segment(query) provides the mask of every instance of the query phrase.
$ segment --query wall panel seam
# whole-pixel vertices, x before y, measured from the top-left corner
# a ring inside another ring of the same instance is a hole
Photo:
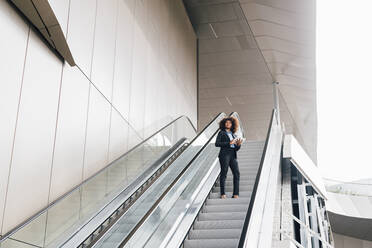
[[[136,0],[133,0],[133,15],[132,26],[133,24],[132,30],[131,40],[132,39],[131,45],[132,43],[131,60],[131,69],[129,87],[128,92],[129,90],[128,109],[128,120],[124,120],[128,123],[128,127],[127,144],[129,149],[129,131],[131,131],[133,130],[141,140],[143,140],[141,136],[136,130],[130,123],[130,116],[131,108],[132,94],[131,94],[133,79],[133,71],[134,55],[134,51],[135,31],[135,20],[137,9],[136,4]],[[125,119],[120,113],[119,111],[118,111],[121,116]],[[129,129],[130,126],[132,130]]]
[[[55,128],[53,145],[52,156],[51,169],[50,167],[49,189],[47,201],[47,205],[51,204],[50,203],[51,187],[52,183],[52,179],[54,162],[55,150],[57,135],[58,130],[59,114],[60,107],[61,101],[62,88],[64,72],[63,64],[62,63],[62,68],[60,80],[59,94],[58,101],[57,112],[56,123]],[[71,0],[69,0],[68,7],[67,19],[66,28],[66,40],[68,36],[69,27],[69,23],[71,6]],[[45,233],[43,243],[45,247],[46,238],[46,235],[48,224],[49,211],[48,213],[47,211],[46,215],[45,228],[44,233]]]
[[[135,0],[131,1],[133,2],[132,27],[131,32],[132,30],[131,37],[132,41],[131,42],[131,59],[130,57],[131,65],[130,79],[128,86],[129,95],[128,104],[128,120],[124,120],[128,123],[128,131],[126,139],[127,148],[129,148],[129,136],[130,126],[136,133],[136,131],[133,126],[129,123],[129,119],[131,106],[132,95],[131,93],[133,78],[133,71],[134,51],[134,47],[135,23],[135,19],[137,8],[136,10],[136,5]],[[141,140],[141,138],[142,137],[137,134],[140,138]],[[122,118],[126,119],[123,117],[122,117]]]
[[[116,11],[115,30],[115,41],[114,50],[113,69],[112,76],[111,99],[112,103],[113,102],[114,80],[115,80],[116,62],[115,64],[116,59],[117,43],[118,19],[118,15],[119,11],[118,2],[120,0],[116,0]],[[109,122],[108,142],[106,161],[106,164],[108,164],[110,160],[110,148],[111,136],[112,116],[113,107],[111,103]],[[108,182],[106,182],[106,191],[108,187]]]
[[[91,78],[93,65],[94,51],[95,38],[96,26],[98,7],[98,0],[96,0],[95,9],[94,26],[92,46],[92,49],[90,61],[90,67],[89,76],[87,76],[79,66],[77,66],[82,73],[87,77],[90,83],[89,84],[88,102],[87,107],[87,114],[85,130],[84,148],[83,161],[82,171],[81,178],[81,183],[84,179],[84,172],[86,165],[86,150],[87,144],[86,146],[87,138],[87,133],[88,129],[89,117],[90,101],[91,101],[90,97],[91,93],[91,85],[93,85],[90,79]],[[81,201],[82,201],[82,191],[80,191],[80,201]],[[80,203],[80,207],[82,203],[80,202]],[[80,211],[79,214],[80,216]]]
[[[145,130],[146,108],[146,93],[148,89],[147,90],[148,77],[147,72],[148,74],[148,67],[149,55],[152,55],[150,54],[149,53],[149,42],[147,42],[146,45],[146,59],[144,73],[145,77],[144,82],[144,87],[143,91],[144,95],[143,102],[143,107],[142,130],[142,136],[141,136],[143,140],[146,138],[145,135]],[[149,22],[148,13],[148,2],[145,2],[144,4],[144,8],[146,12],[146,21],[145,19],[146,25],[144,26],[148,26]],[[130,121],[130,118],[129,119]]]
[[[92,85],[101,95],[110,105],[120,116],[133,130],[134,128],[134,127],[120,112],[113,104],[98,88],[89,78],[82,70],[78,65],[76,65],[77,67],[81,72],[88,80],[91,86]],[[135,130],[134,130],[139,137],[141,135]],[[142,140],[142,137],[141,138]]]
[[[86,149],[87,133],[88,129],[89,111],[89,107],[91,91],[91,83],[89,83],[88,90],[88,100],[86,114],[85,132],[84,142],[83,157],[83,164],[81,174],[81,182],[83,182],[84,178],[84,170],[86,162],[85,163],[86,157]],[[80,206],[82,206],[82,190],[80,190]],[[79,218],[80,220],[80,215],[81,213],[79,210]]]
[[[4,221],[6,209],[7,200],[8,196],[9,184],[9,180],[10,178],[13,159],[13,155],[15,143],[15,140],[17,128],[19,116],[19,112],[22,93],[24,78],[24,76],[26,64],[28,49],[30,39],[30,35],[31,29],[29,25],[28,27],[28,32],[25,50],[25,54],[24,59],[22,72],[20,89],[18,101],[17,111],[15,124],[14,129],[12,146],[11,150],[11,154],[9,163],[9,167],[7,181],[6,189],[4,199],[3,211],[2,216],[2,221],[0,231],[1,235],[3,233]]]
[[[62,67],[61,75],[60,79],[59,96],[57,110],[57,114],[55,131],[54,138],[53,148],[52,155],[52,160],[50,176],[49,188],[48,199],[48,206],[50,203],[51,185],[52,181],[52,177],[54,161],[55,150],[56,140],[58,129],[59,113],[61,101],[62,88],[64,72],[63,64]],[[70,14],[71,0],[69,0],[68,9],[67,19],[66,28],[66,39],[68,35],[69,25],[69,20]],[[45,218],[48,219],[48,216]],[[65,66],[67,65],[65,62]]]
[[[96,0],[95,9],[95,16],[94,25],[93,38],[92,45],[93,43],[92,47],[91,60],[89,76],[88,78],[90,79],[92,76],[93,63],[94,53],[95,40],[96,28],[97,17],[98,7],[98,0]]]
[[[52,176],[54,161],[55,149],[57,133],[58,129],[59,113],[61,101],[61,94],[62,84],[64,72],[63,64],[62,62],[62,67],[59,86],[58,102],[56,114],[56,119],[53,144],[52,152],[51,165],[49,175],[49,186],[47,200],[47,207],[50,203],[50,196],[51,190]],[[48,223],[48,217],[49,213],[47,210],[46,215],[45,225],[44,232],[44,237],[43,244],[45,247],[46,238],[46,234]]]

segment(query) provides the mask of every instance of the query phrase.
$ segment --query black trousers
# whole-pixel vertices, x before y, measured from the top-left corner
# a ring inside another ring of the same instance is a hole
[[[228,153],[223,155],[219,157],[220,164],[221,168],[220,181],[220,189],[221,195],[225,195],[225,183],[228,170],[229,166],[231,170],[233,175],[233,195],[239,195],[239,188],[240,174],[237,160],[235,156],[234,152]]]

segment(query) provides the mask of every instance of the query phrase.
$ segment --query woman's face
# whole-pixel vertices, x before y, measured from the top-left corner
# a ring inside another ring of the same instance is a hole
[[[227,129],[231,129],[232,125],[232,122],[229,120],[228,119],[225,123],[225,128]]]

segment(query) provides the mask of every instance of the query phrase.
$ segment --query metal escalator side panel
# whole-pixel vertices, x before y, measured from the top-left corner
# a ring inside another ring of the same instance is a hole
[[[191,165],[184,174],[165,197],[159,205],[159,208],[167,208],[162,217],[157,223],[156,227],[144,246],[145,247],[164,247],[168,242],[171,237],[171,233],[177,230],[178,226],[185,216],[189,207],[190,207],[194,200],[199,194],[199,192],[205,190],[204,186],[209,186],[205,185],[209,175],[218,175],[219,169],[217,159],[218,151],[214,145],[214,143],[210,143]],[[209,184],[213,185],[213,181],[209,180]]]
[[[105,247],[105,243],[110,243],[114,247],[118,246],[123,243],[126,243],[146,218],[150,210],[156,206],[159,201],[159,197],[161,198],[178,177],[181,174],[200,152],[203,148],[215,134],[220,120],[226,116],[222,113],[215,117],[191,142],[187,148],[158,179],[135,203],[128,212],[124,214],[114,226],[105,234],[101,238],[95,245],[94,247]],[[122,233],[120,240],[117,239],[118,233]],[[123,226],[124,230],[119,230],[119,226]]]
[[[169,239],[168,243],[157,247],[180,247],[182,243],[184,247],[225,247],[236,247],[240,235],[244,217],[248,207],[253,182],[252,180],[256,175],[260,157],[263,147],[263,142],[247,142],[243,144],[238,156],[241,176],[241,190],[239,199],[232,199],[232,175],[229,171],[227,178],[226,191],[228,195],[228,199],[220,199],[218,176],[220,169],[218,161],[213,172],[211,175],[204,175],[207,177],[206,182],[212,182],[208,184],[205,183],[199,193],[195,191],[196,198],[187,209],[185,216]],[[179,215],[183,215],[180,211]]]
[[[220,170],[217,160],[218,149],[214,145],[212,140],[212,144],[208,145],[190,167],[180,180],[162,200],[144,225],[140,234],[136,233],[131,243],[123,247],[178,247],[180,246],[199,212],[207,196],[215,182]],[[256,174],[263,147],[263,142],[256,142],[252,142],[246,146],[251,148],[253,143],[253,157],[250,151],[247,151],[249,158],[248,164],[254,164],[255,170],[253,171],[249,168],[245,168],[243,174]],[[232,208],[242,210],[238,217],[243,220],[249,202],[247,201],[237,206]],[[240,227],[233,230],[236,236],[235,243],[237,244],[243,222]],[[208,195],[216,195],[218,187],[214,187],[215,191]],[[241,195],[249,197],[250,192],[246,191]],[[243,185],[244,190],[252,187],[248,185]],[[242,201],[234,199],[234,203]],[[225,214],[230,217],[230,212]],[[243,153],[246,148],[242,148]],[[177,191],[181,191],[177,196]],[[217,204],[217,208],[222,206]],[[254,148],[258,145],[258,149]]]
[[[239,239],[238,247],[240,248],[271,247],[273,222],[275,204],[277,181],[279,173],[283,135],[280,124],[277,119],[276,110],[275,108],[272,113],[264,148],[259,167],[257,176],[254,185],[251,199],[245,219],[243,229]]]
[[[67,238],[63,238],[52,243],[47,247],[78,247],[83,243],[86,247],[92,245],[97,237],[114,223],[115,219],[119,217],[122,213],[126,211],[131,204],[149,187],[155,178],[154,176],[160,171],[165,169],[169,162],[175,159],[184,149],[186,144],[185,143],[186,139],[182,139],[174,146],[163,154],[156,161],[152,161],[151,165],[128,186],[122,188],[120,187],[114,191],[112,195],[108,196],[108,203],[104,204],[90,220],[75,233]]]
[[[190,204],[189,208],[181,213],[177,219],[177,222],[174,222],[174,227],[171,231],[175,230],[171,235],[167,235],[165,239],[158,247],[164,247],[165,245],[169,247],[180,247],[184,239],[185,235],[189,230],[195,220],[195,217],[199,212],[205,201],[206,197],[209,193],[215,182],[218,177],[220,170],[219,164],[216,157],[216,159],[204,177],[200,181],[199,188],[194,191],[198,194],[193,194],[194,198],[190,197],[190,200],[192,200],[192,204]],[[150,246],[155,242],[151,240],[148,243],[148,247],[152,247]]]

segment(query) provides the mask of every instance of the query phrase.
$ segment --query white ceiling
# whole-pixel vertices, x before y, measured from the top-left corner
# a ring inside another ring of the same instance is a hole
[[[273,81],[279,81],[281,111],[281,115],[289,131],[294,133],[314,160],[316,160],[316,129],[315,64],[315,0],[184,0],[185,4],[199,40],[199,127],[203,126],[219,112],[226,112],[237,111],[241,115],[248,138],[253,139],[264,139],[273,105],[272,86]],[[295,125],[291,120],[295,119]]]

